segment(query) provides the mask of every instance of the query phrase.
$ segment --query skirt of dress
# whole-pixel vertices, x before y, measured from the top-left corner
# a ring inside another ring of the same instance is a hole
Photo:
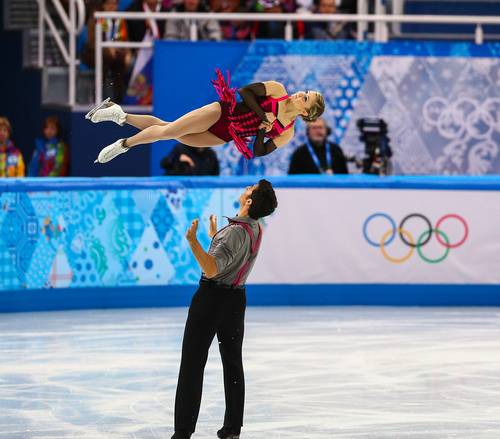
[[[247,159],[253,158],[253,152],[249,149],[248,145],[251,140],[247,137],[242,137],[237,133],[242,129],[233,118],[236,105],[236,88],[230,88],[230,76],[228,71],[227,76],[227,82],[219,69],[216,69],[217,78],[212,82],[220,100],[221,110],[221,116],[215,124],[210,127],[209,131],[226,142],[233,140],[235,146],[242,155]]]

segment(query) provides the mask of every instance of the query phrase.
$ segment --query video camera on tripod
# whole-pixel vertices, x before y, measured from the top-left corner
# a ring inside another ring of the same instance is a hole
[[[359,138],[365,145],[364,157],[360,160],[355,158],[350,158],[349,161],[354,161],[357,167],[362,169],[362,173],[380,175],[389,175],[392,171],[392,166],[390,158],[392,157],[392,151],[389,145],[389,139],[387,135],[387,124],[383,119],[375,118],[362,118],[357,120],[356,124],[361,133]]]

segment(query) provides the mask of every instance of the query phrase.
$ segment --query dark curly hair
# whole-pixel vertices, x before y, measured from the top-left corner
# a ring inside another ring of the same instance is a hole
[[[249,216],[254,219],[258,219],[269,215],[274,212],[278,204],[275,192],[270,182],[264,179],[261,179],[258,184],[257,188],[254,189],[250,197],[252,199],[252,203],[249,208]]]

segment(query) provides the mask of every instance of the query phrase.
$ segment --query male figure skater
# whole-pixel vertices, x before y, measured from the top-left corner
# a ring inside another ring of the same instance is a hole
[[[219,439],[239,439],[243,419],[244,401],[244,374],[242,362],[242,346],[244,330],[244,317],[246,305],[245,282],[252,268],[258,253],[262,232],[258,219],[270,214],[277,208],[277,200],[271,183],[261,179],[258,184],[246,188],[239,198],[240,208],[237,216],[229,219],[229,224],[217,232],[216,218],[212,215],[210,219],[210,234],[212,241],[207,254],[197,239],[198,219],[194,220],[186,234],[191,249],[202,270],[200,285],[192,299],[185,328],[182,350],[182,356],[175,402],[175,432],[171,439],[189,439],[195,430],[201,401],[204,369],[206,364],[209,348],[216,333],[223,367],[225,396],[225,414],[223,428],[216,433]]]

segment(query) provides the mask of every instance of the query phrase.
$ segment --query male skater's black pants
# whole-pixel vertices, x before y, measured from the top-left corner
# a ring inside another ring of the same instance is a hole
[[[194,433],[199,412],[202,394],[203,376],[209,348],[216,333],[219,343],[219,347],[223,368],[226,410],[225,408],[224,427],[239,435],[242,424],[244,405],[244,374],[242,362],[242,345],[244,333],[244,319],[246,304],[245,289],[236,289],[222,288],[209,281],[201,281],[198,289],[192,299],[185,328],[182,350],[182,356],[175,402],[175,432]]]

